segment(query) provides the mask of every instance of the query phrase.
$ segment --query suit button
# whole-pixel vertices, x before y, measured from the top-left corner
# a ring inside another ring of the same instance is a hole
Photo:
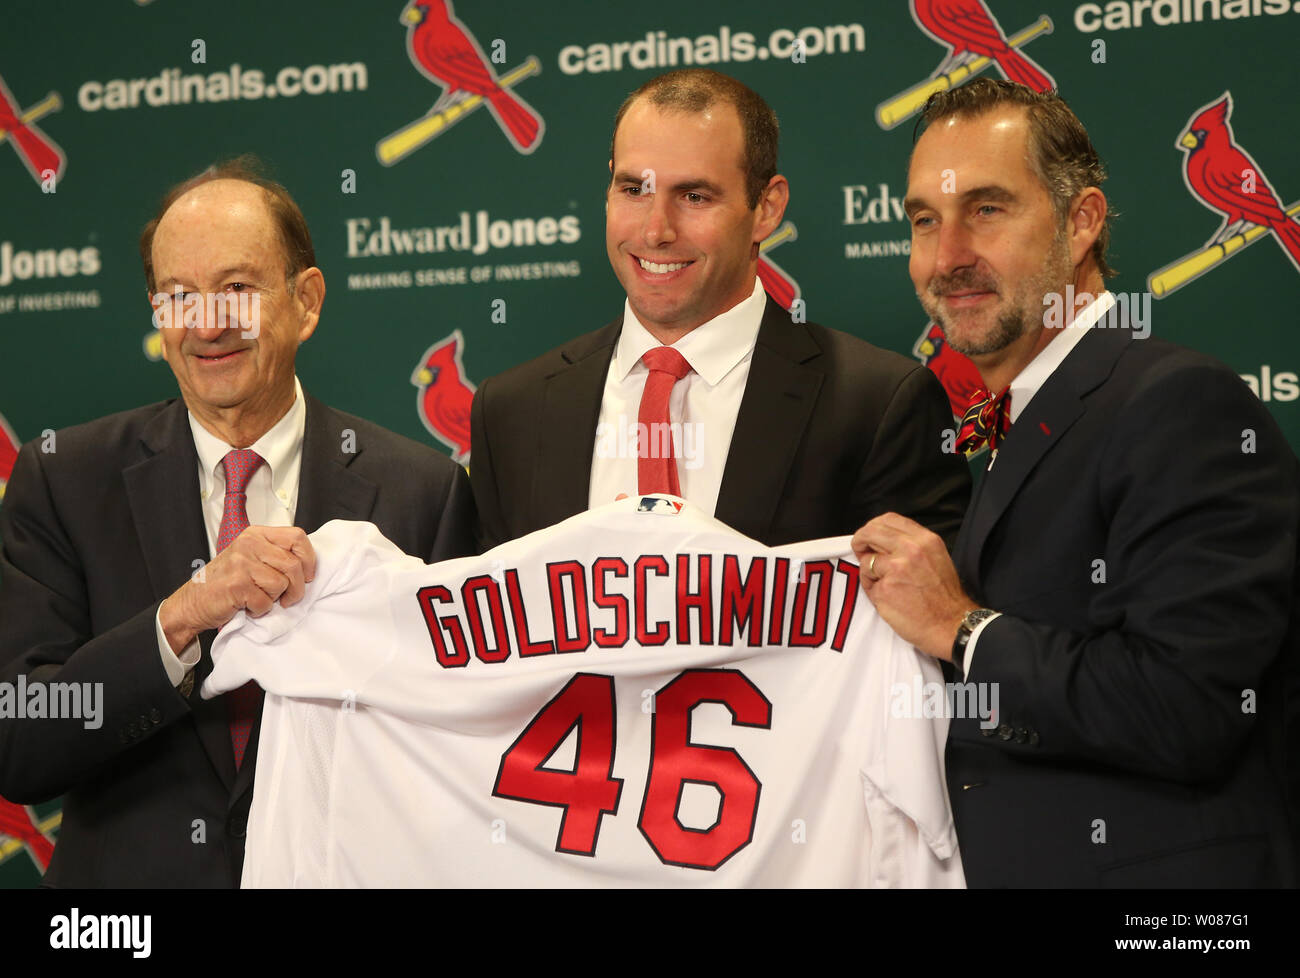
[[[1029,733],[1028,742],[1030,746],[1038,746],[1040,742],[1039,734],[1035,731],[1030,731]]]
[[[228,831],[229,835],[235,838],[245,838],[247,828],[246,821],[243,817],[233,817],[228,824]]]
[[[1028,731],[1024,728],[1019,727],[1015,729],[1015,741],[1022,744],[1026,742],[1028,738]]]
[[[161,723],[162,717],[161,712],[155,708],[150,711],[149,718],[152,724],[157,725]]]
[[[124,727],[124,732],[127,739],[133,739],[137,734],[136,727],[134,721],[128,721]]]
[[[997,731],[998,738],[1004,741],[1009,741],[1013,735],[1013,729],[1009,724],[1003,723],[998,726]]]
[[[148,716],[142,714],[139,718],[139,726],[142,732],[146,731],[150,725],[150,721]]]

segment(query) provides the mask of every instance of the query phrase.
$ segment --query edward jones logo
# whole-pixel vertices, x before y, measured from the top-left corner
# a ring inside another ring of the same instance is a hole
[[[507,220],[491,218],[487,210],[479,210],[473,215],[466,211],[461,212],[457,224],[432,227],[394,228],[389,217],[383,215],[374,222],[364,217],[347,219],[347,257],[352,258],[383,257],[406,254],[435,254],[451,251],[482,255],[492,249],[576,243],[582,235],[577,215]]]
[[[15,248],[11,241],[0,241],[0,288],[6,287],[16,281],[24,281],[34,278],[53,278],[96,275],[101,269],[100,253],[96,247],[27,250]]]

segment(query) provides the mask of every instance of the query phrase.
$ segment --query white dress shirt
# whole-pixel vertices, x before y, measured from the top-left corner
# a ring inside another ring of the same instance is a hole
[[[1010,387],[1010,421],[1013,425],[1042,386],[1075,348],[1084,335],[1108,312],[1115,302],[1113,294],[1106,291],[1077,314],[1073,320],[1054,337],[1012,381]],[[973,629],[966,650],[964,662],[965,669],[968,673],[974,656],[978,638],[986,626],[1001,615],[996,612]],[[994,451],[988,469],[992,468],[998,454]]]
[[[248,447],[264,460],[252,476],[246,489],[246,509],[250,525],[293,526],[298,494],[306,411],[300,383],[295,376],[295,399],[288,412],[258,440]],[[198,476],[201,504],[209,547],[209,560],[216,557],[216,544],[225,505],[224,456],[234,448],[211,433],[190,412],[189,422],[198,458]],[[159,615],[156,619],[157,638],[164,666],[173,685],[178,687],[188,672],[199,661],[201,650],[196,637],[179,656],[172,652],[163,632]]]
[[[710,515],[714,514],[727,458],[766,302],[766,293],[757,279],[750,297],[682,337],[673,346],[691,366],[691,372],[674,384],[669,401],[669,419],[674,425],[674,444],[682,496]],[[638,320],[629,303],[625,301],[623,326],[606,378],[594,444],[588,506],[593,508],[612,502],[622,493],[633,497],[639,492],[636,434],[641,398],[649,371],[639,358],[648,350],[661,345]]]

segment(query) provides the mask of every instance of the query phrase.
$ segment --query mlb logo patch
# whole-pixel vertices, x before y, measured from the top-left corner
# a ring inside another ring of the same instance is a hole
[[[642,496],[638,504],[637,512],[644,513],[653,513],[674,515],[682,510],[682,501],[665,496]]]

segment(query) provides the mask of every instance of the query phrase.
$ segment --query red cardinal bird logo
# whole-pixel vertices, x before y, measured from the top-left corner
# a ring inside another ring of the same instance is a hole
[[[1222,215],[1222,223],[1206,245],[1222,244],[1252,224],[1267,228],[1287,254],[1292,264],[1300,271],[1300,224],[1286,214],[1262,170],[1250,155],[1236,143],[1228,121],[1233,107],[1232,95],[1227,90],[1218,99],[1200,108],[1193,114],[1178,141],[1178,147],[1186,153],[1184,179],[1191,193],[1209,209]]]
[[[949,46],[949,53],[933,74],[936,78],[982,55],[993,59],[1002,75],[1009,80],[1042,92],[1056,87],[1053,78],[1034,62],[1008,43],[1006,34],[982,0],[912,0],[912,15],[918,26],[940,43]]]
[[[17,458],[20,445],[17,437],[2,415],[0,415],[0,500],[3,500],[7,483]]]
[[[28,809],[0,798],[0,838],[8,836],[24,844],[40,870],[44,872],[48,865],[54,849],[54,844],[38,828]]]
[[[56,181],[61,180],[66,164],[66,158],[62,150],[34,124],[37,119],[61,107],[61,98],[53,92],[40,103],[23,113],[4,81],[0,77],[0,141],[7,142],[13,146],[38,185],[52,175]]]
[[[407,38],[408,52],[413,62],[424,75],[444,89],[429,113],[442,111],[471,95],[479,95],[487,100],[489,109],[515,148],[522,153],[531,153],[540,142],[545,127],[541,117],[523,100],[502,86],[477,41],[460,20],[453,15],[449,0],[415,0],[403,11],[402,20],[410,26]]]
[[[419,390],[417,397],[417,411],[426,429],[437,439],[452,450],[452,460],[465,465],[470,457],[470,413],[475,387],[467,378],[462,361],[463,335],[457,330],[435,343],[421,357],[410,380]]]
[[[952,349],[947,343],[939,326],[931,321],[925,328],[913,349],[913,354],[938,377],[948,396],[954,419],[962,419],[970,403],[971,395],[984,384],[975,366],[966,356]]]
[[[801,289],[797,281],[770,258],[770,251],[779,245],[797,239],[797,231],[793,222],[787,221],[760,243],[760,253],[757,263],[756,273],[765,291],[786,311],[791,311],[794,302],[801,297]]]
[[[757,262],[757,275],[765,291],[786,311],[790,311],[793,304],[800,296],[800,287],[794,279],[770,258],[760,257]]]

